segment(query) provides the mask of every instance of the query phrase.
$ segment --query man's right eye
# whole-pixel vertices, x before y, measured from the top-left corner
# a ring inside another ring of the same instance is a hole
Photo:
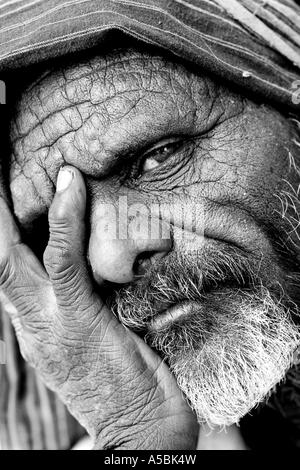
[[[138,176],[142,176],[142,175],[151,171],[158,167],[181,148],[183,144],[183,140],[178,138],[168,139],[161,142],[143,154],[139,159],[137,163],[138,167],[137,170]]]

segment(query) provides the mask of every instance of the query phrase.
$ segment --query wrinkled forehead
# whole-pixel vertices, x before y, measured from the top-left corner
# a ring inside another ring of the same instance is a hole
[[[195,75],[195,71],[191,72],[191,66],[175,57],[154,49],[129,47],[131,48],[116,49],[100,55],[95,53],[75,56],[63,62],[59,61],[48,66],[41,66],[38,70],[28,74],[27,83],[21,90],[20,104],[25,105],[30,101],[32,109],[35,105],[38,109],[42,101],[46,100],[48,104],[57,97],[56,92],[60,93],[60,98],[66,97],[72,101],[88,98],[92,103],[97,103],[98,98],[111,94],[118,89],[126,89],[130,84],[137,87],[149,87],[155,84],[155,80],[165,80],[169,83],[184,86],[191,75]]]
[[[44,71],[23,90],[17,103],[11,126],[11,140],[14,154],[18,156],[44,153],[63,135],[65,140],[64,158],[95,177],[105,170],[105,158],[99,164],[99,155],[106,155],[110,165],[113,156],[118,157],[119,152],[126,153],[130,146],[131,151],[135,149],[135,145],[141,148],[148,138],[150,132],[158,138],[166,132],[177,134],[179,130],[189,132],[192,122],[201,111],[203,120],[207,119],[216,90],[214,81],[206,76],[196,75],[184,64],[153,52],[133,49],[124,49],[63,64]],[[82,168],[83,154],[90,156],[89,167]],[[74,137],[78,142],[78,159],[73,147]],[[72,141],[72,145],[68,145],[68,136]]]

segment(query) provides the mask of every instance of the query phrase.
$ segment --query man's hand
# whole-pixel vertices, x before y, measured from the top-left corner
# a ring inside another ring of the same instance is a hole
[[[5,297],[6,307],[12,318],[23,356],[38,372],[48,386],[57,393],[73,414],[95,440],[95,448],[138,449],[196,449],[198,427],[194,414],[184,400],[174,378],[165,364],[139,337],[121,325],[93,290],[85,260],[85,228],[84,221],[86,201],[86,191],[82,176],[76,168],[66,167],[60,173],[56,194],[49,212],[50,238],[44,257],[45,269],[26,245],[21,243],[17,229],[4,202],[0,200],[0,288]]]

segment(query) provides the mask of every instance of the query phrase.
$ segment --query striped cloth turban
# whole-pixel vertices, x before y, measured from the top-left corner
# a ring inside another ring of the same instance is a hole
[[[117,30],[143,41],[164,48],[223,78],[279,103],[290,108],[299,109],[299,95],[295,96],[300,78],[300,8],[293,0],[68,0],[0,0],[0,71],[59,56],[75,51],[101,45]]]
[[[94,47],[100,52],[104,45],[114,37],[125,34],[139,41],[161,47],[191,62],[200,70],[205,70],[241,89],[247,90],[282,107],[289,112],[298,112],[300,107],[300,7],[292,0],[63,0],[0,0],[0,76],[26,66]],[[24,364],[18,352],[11,325],[7,317],[0,312],[0,340],[4,338],[7,348],[6,365],[0,365],[0,441],[3,447],[18,448],[67,448],[80,432],[67,414],[63,406],[40,382],[28,366]]]

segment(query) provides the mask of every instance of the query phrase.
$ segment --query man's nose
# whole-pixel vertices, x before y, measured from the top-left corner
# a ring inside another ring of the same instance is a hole
[[[92,217],[90,241],[89,242],[89,258],[95,280],[100,284],[106,281],[117,283],[128,283],[133,281],[136,277],[144,274],[149,266],[159,259],[165,256],[172,248],[170,225],[162,221],[157,217],[151,218],[142,211],[136,211],[135,215],[116,215],[112,207],[102,207],[95,210]]]

